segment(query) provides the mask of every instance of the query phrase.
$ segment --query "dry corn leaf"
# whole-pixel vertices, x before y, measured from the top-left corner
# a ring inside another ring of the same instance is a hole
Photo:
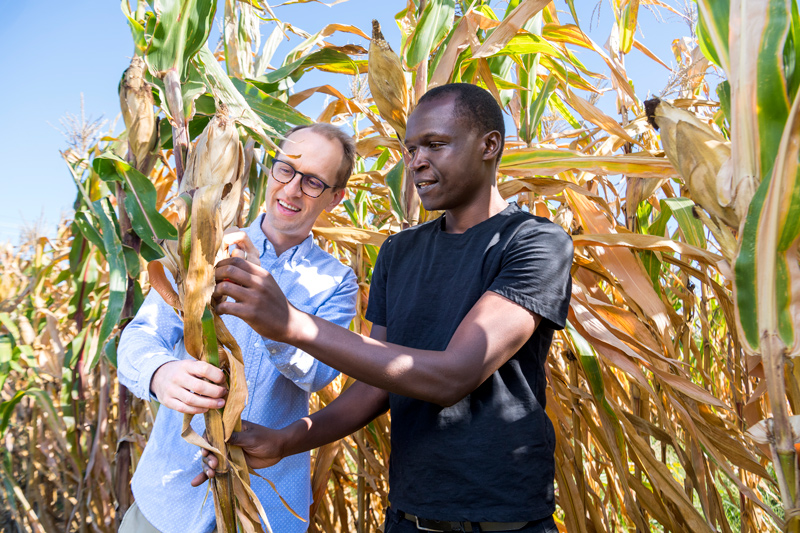
[[[353,244],[371,244],[380,247],[389,235],[381,233],[375,231],[352,227],[326,227],[314,226],[313,231],[316,235],[335,242],[345,242]]]
[[[473,49],[472,58],[488,58],[503,48],[517,33],[527,21],[549,4],[551,0],[528,0],[522,2],[496,27],[492,33],[477,50]]]
[[[209,302],[215,285],[214,275],[217,253],[221,247],[223,231],[219,211],[223,185],[211,185],[196,190],[192,202],[191,253],[186,279],[186,286],[183,304],[184,316],[184,339],[187,352],[197,359],[201,359],[203,352],[203,337],[202,318]]]

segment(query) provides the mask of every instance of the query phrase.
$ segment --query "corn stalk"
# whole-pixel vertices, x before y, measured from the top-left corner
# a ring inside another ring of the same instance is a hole
[[[349,123],[366,118],[356,137],[360,157],[343,207],[320,217],[313,231],[322,246],[358,269],[363,311],[371,272],[381,242],[405,224],[433,216],[414,205],[403,182],[402,148],[392,134],[405,120],[413,97],[405,78],[432,86],[458,80],[482,85],[494,92],[519,127],[508,136],[498,176],[500,192],[538,215],[555,220],[571,233],[576,247],[569,329],[556,335],[548,363],[548,413],[556,429],[557,524],[562,531],[662,530],[667,531],[764,531],[795,528],[792,450],[800,398],[794,355],[796,240],[796,159],[794,106],[797,80],[789,65],[799,41],[796,3],[700,2],[699,48],[681,51],[679,98],[652,106],[650,115],[661,131],[654,131],[619,59],[634,47],[663,65],[637,38],[638,2],[614,2],[616,47],[601,48],[581,30],[581,21],[564,21],[552,2],[510,2],[499,12],[490,4],[427,0],[397,13],[402,36],[392,75],[359,58],[360,45],[336,46],[327,41],[336,32],[367,39],[359,28],[332,24],[313,35],[282,22],[275,31],[298,32],[304,41],[280,60],[269,45],[258,56],[253,31],[239,4],[226,3],[225,22],[241,30],[225,32],[229,73],[204,46],[210,3],[194,2],[193,18],[178,20],[175,2],[164,2],[160,17],[142,2],[128,12],[136,53],[144,58],[170,128],[162,128],[157,161],[149,172],[132,163],[122,142],[103,142],[86,154],[67,154],[80,199],[71,231],[50,242],[31,244],[29,256],[7,255],[0,280],[0,375],[3,379],[0,430],[7,445],[2,495],[17,522],[53,531],[92,522],[98,530],[112,531],[115,494],[101,474],[113,463],[117,439],[128,439],[134,465],[152,423],[147,404],[133,401],[129,435],[119,435],[112,424],[92,439],[78,438],[76,428],[102,427],[103,412],[117,413],[116,395],[104,396],[103,380],[113,385],[114,336],[132,265],[118,228],[124,210],[141,242],[140,258],[184,264],[179,237],[192,234],[196,200],[176,178],[187,175],[198,133],[221,111],[220,101],[263,150],[245,147],[245,220],[252,221],[263,193],[270,139],[293,125],[311,121],[294,108],[316,92],[329,97],[317,120]],[[388,499],[389,420],[384,415],[359,433],[315,453],[313,531],[378,530]],[[311,69],[356,76],[374,67],[392,87],[346,96],[331,85],[302,88],[303,74]],[[581,64],[577,51],[600,58],[616,97],[625,100],[630,120],[620,123],[594,104],[601,77]],[[213,335],[203,299],[197,297],[192,320],[199,356],[214,359]],[[726,73],[715,103],[704,78],[703,54]],[[314,410],[332,401],[348,382],[344,376],[311,398]],[[83,374],[84,408],[73,410],[72,391]],[[88,358],[82,375],[74,362],[84,350]],[[221,328],[213,328],[218,344],[226,344]],[[177,34],[188,44],[179,58]],[[290,78],[296,87],[290,95],[283,81]],[[44,479],[27,473],[54,471]],[[78,494],[75,505],[62,494]],[[135,279],[146,288],[143,271]]]

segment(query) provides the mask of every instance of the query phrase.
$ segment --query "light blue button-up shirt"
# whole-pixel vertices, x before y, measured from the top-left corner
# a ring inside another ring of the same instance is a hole
[[[153,526],[166,533],[207,533],[215,528],[214,506],[211,493],[205,503],[207,484],[192,488],[189,481],[203,470],[200,449],[184,441],[179,435],[184,415],[161,405],[154,426],[132,480],[132,491],[142,513]],[[239,318],[224,315],[224,320],[243,352],[248,399],[241,418],[272,428],[281,428],[308,414],[309,394],[327,385],[339,373],[297,348],[262,337]],[[301,243],[278,256],[260,228],[263,215],[245,230],[260,253],[261,266],[272,274],[290,302],[300,310],[313,314],[347,328],[354,314],[358,285],[353,271],[317,246],[310,235]],[[183,323],[174,310],[154,291],[150,291],[136,316],[123,331],[118,354],[118,373],[120,381],[138,397],[149,399],[152,374],[162,365],[171,361],[190,358],[183,345]],[[275,483],[281,495],[299,515],[307,519],[311,498],[309,453],[289,457],[272,467],[259,470],[259,474]],[[292,516],[266,481],[251,475],[251,485],[265,509],[273,531],[283,533],[305,532],[308,525]],[[204,416],[196,414],[191,425],[199,435],[204,433]]]

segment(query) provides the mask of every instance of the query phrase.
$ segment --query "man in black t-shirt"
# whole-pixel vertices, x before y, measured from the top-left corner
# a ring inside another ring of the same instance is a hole
[[[216,296],[233,298],[218,305],[219,313],[239,316],[265,337],[292,344],[358,380],[329,406],[278,431],[247,423],[230,441],[244,448],[250,465],[257,469],[274,464],[283,457],[314,448],[352,433],[392,407],[392,452],[390,460],[390,502],[385,533],[413,531],[489,531],[556,532],[553,520],[554,431],[545,411],[545,361],[554,330],[564,328],[571,290],[572,240],[559,226],[506,203],[497,190],[496,171],[503,147],[504,129],[502,111],[488,92],[470,84],[450,84],[430,90],[420,100],[407,125],[405,165],[426,209],[446,212],[441,218],[389,237],[381,249],[373,275],[367,317],[373,324],[369,339],[292,308],[268,273],[235,258],[218,264]],[[208,458],[209,470],[197,478],[213,475],[215,459]]]

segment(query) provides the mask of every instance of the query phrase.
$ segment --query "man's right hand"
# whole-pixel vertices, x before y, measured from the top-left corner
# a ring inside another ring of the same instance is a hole
[[[244,452],[247,465],[255,470],[275,465],[284,457],[284,441],[286,430],[275,430],[247,421],[242,421],[242,428],[240,432],[233,432],[227,444],[241,447]],[[207,480],[215,476],[215,470],[218,465],[217,457],[203,449],[204,472],[197,475],[191,482],[191,486],[198,486]]]
[[[225,404],[224,396],[229,392],[223,385],[225,381],[224,373],[218,368],[208,363],[195,360],[180,360],[167,363],[158,368],[151,379],[151,390],[162,405],[181,413],[196,414],[204,413],[210,409],[222,408]]]

